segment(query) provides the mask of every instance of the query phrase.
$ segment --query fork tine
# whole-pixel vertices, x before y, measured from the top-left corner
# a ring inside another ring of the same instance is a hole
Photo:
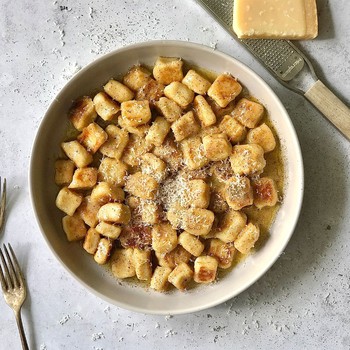
[[[0,178],[0,192],[1,196],[0,209],[0,230],[1,230],[3,226],[5,213],[6,199],[6,178],[4,178],[3,186],[2,187],[2,192],[1,189],[1,176]]]
[[[18,261],[14,252],[11,245],[8,242],[8,245],[10,252],[12,256],[12,262],[14,263],[14,267],[16,272],[16,276],[20,286],[23,286],[24,284],[24,278],[18,262]]]
[[[12,260],[8,252],[6,245],[5,244],[3,245],[5,254],[7,259],[8,265],[9,270],[11,279],[12,279],[12,284],[13,282],[14,287],[19,287],[20,284],[19,279],[18,277],[17,279],[17,274],[14,267]]]
[[[2,288],[2,289],[4,292],[7,291],[8,287],[7,288],[7,283],[6,283],[4,275],[2,269],[2,268],[0,263],[0,280]]]
[[[0,256],[4,270],[4,275],[7,285],[8,289],[11,288],[11,289],[13,288],[13,284],[11,280],[9,270],[6,262],[2,251],[0,247]]]

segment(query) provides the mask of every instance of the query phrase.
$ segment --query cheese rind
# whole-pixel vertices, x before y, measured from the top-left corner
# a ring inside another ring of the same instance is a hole
[[[253,0],[235,0],[234,4],[233,23],[233,29],[239,38],[262,39],[311,39],[316,37],[318,33],[318,28],[316,0],[263,0],[259,1]]]
[[[318,34],[318,24],[317,9],[316,0],[305,0],[306,20],[306,32],[305,39],[314,39]]]

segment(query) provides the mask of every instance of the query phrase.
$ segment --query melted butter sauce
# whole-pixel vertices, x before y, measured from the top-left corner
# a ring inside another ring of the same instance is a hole
[[[281,146],[277,133],[267,111],[265,111],[265,115],[259,124],[264,123],[268,125],[274,134],[276,141],[276,148],[271,152],[265,154],[266,166],[261,177],[266,176],[270,177],[275,181],[280,201],[283,197],[284,175],[284,163]],[[249,221],[259,225],[260,229],[260,236],[250,254],[264,246],[264,243],[268,240],[271,226],[280,207],[280,202],[273,207],[265,207],[258,210],[254,205],[241,209],[247,216]],[[212,71],[207,70],[203,68],[185,63],[184,66],[184,76],[189,69],[194,69],[212,83],[219,74]],[[249,255],[243,255],[237,251],[231,267],[227,269],[219,269],[218,275],[218,279],[223,278]],[[116,281],[121,284],[126,284],[133,287],[141,287],[145,289],[149,289],[149,284],[144,281],[140,281],[135,277],[120,281]],[[69,122],[65,141],[76,139],[78,133]],[[249,94],[247,90],[244,86],[244,82],[242,82],[243,88],[242,92],[236,99],[237,102],[242,96],[259,103],[259,100]],[[110,263],[106,263],[103,267],[108,274],[112,275],[111,270]],[[199,285],[192,281],[187,288],[191,289]],[[145,66],[152,72],[153,67]],[[92,166],[98,166],[98,161]],[[227,114],[231,113],[228,110]],[[217,186],[213,184],[215,188]]]
[[[279,202],[273,207],[266,207],[259,209],[253,205],[242,209],[242,210],[247,216],[249,221],[259,225],[260,231],[260,236],[251,253],[262,248],[268,239],[270,234],[270,230],[281,204],[280,203],[283,197],[283,191],[285,178],[284,171],[284,161],[280,142],[275,128],[270,118],[267,110],[265,108],[265,113],[259,124],[265,123],[273,132],[276,142],[276,146],[274,150],[264,155],[266,162],[266,166],[261,176],[262,177],[266,176],[272,178],[275,182],[279,196]],[[218,74],[214,72],[195,66],[191,66],[185,65],[185,71],[193,69],[202,75],[211,82],[215,80]],[[225,270],[220,269],[218,276],[223,277],[233,269],[249,255],[242,254],[237,251],[231,267]],[[248,91],[244,86],[244,82],[242,82],[243,89],[240,95],[236,98],[236,102],[242,97],[246,98],[255,102],[261,103],[258,99],[250,95]]]
[[[280,200],[283,198],[284,174],[284,162],[280,142],[274,126],[268,114],[268,111],[265,110],[265,114],[259,124],[265,123],[273,132],[276,142],[276,148],[272,151],[264,155],[266,162],[266,166],[261,177],[267,176],[271,178],[275,181]],[[241,210],[247,214],[249,220],[259,225],[260,229],[260,237],[254,248],[259,249],[269,237],[269,230],[272,224],[280,206],[279,202],[273,207],[265,207],[261,209],[256,208],[254,205]],[[194,69],[210,81],[213,82],[216,78],[218,74],[214,72],[195,66],[189,66],[185,65],[185,71],[189,69]],[[250,95],[248,91],[244,86],[244,82],[242,82],[243,88],[241,95],[235,100],[237,101],[241,96],[255,102],[261,103],[258,99]],[[243,260],[242,254],[237,254],[237,261]]]
[[[262,121],[264,123],[268,125],[274,134],[276,141],[276,148],[271,152],[265,154],[266,166],[261,177],[267,176],[274,180],[279,194],[279,200],[281,200],[283,196],[284,176],[284,164],[280,142],[274,127],[267,113],[266,113]],[[280,207],[280,201],[273,207],[265,207],[261,209],[256,208],[254,205],[243,209],[243,210],[251,221],[257,223],[260,228],[260,236],[258,241],[255,246],[255,249],[258,249],[264,245],[269,236],[269,231],[271,226]]]

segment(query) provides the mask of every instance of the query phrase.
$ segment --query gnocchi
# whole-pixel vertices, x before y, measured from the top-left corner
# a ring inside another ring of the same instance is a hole
[[[269,159],[276,159],[280,148],[277,136],[267,117],[267,112],[260,103],[248,96],[241,83],[229,73],[213,76],[193,68],[187,69],[182,59],[175,57],[158,57],[152,70],[139,64],[130,68],[120,80],[110,79],[94,97],[84,96],[75,101],[68,116],[75,129],[79,132],[77,138],[62,142],[61,147],[64,153],[55,163],[55,184],[60,187],[56,199],[56,206],[63,212],[62,227],[69,242],[81,241],[83,249],[100,265],[109,264],[113,275],[119,279],[136,278],[158,292],[164,292],[174,287],[181,291],[194,287],[192,282],[206,284],[215,282],[221,270],[233,268],[239,257],[247,255],[256,246],[265,228],[259,226],[259,216],[270,224],[279,203],[283,171],[274,171]]]

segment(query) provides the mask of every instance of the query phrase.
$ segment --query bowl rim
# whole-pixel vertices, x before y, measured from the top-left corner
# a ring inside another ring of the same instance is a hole
[[[243,292],[260,279],[271,267],[278,259],[285,249],[293,234],[299,219],[304,197],[304,170],[303,159],[300,145],[295,128],[287,111],[277,95],[267,83],[254,71],[242,62],[228,54],[222,52],[205,45],[188,41],[176,40],[152,40],[143,42],[132,44],[116,49],[95,59],[80,70],[69,79],[54,97],[41,120],[32,144],[29,169],[28,173],[29,183],[29,191],[31,204],[37,224],[44,239],[53,254],[60,263],[69,274],[93,294],[110,303],[124,309],[144,314],[161,315],[168,315],[187,314],[207,309],[221,304]],[[256,278],[238,288],[234,294],[227,293],[226,296],[212,301],[200,306],[190,306],[180,309],[174,309],[172,312],[159,310],[150,310],[144,307],[137,307],[133,305],[112,299],[88,285],[84,280],[79,277],[67,266],[53,247],[49,239],[44,230],[37,208],[35,194],[33,191],[34,185],[35,172],[34,168],[35,158],[33,155],[38,145],[38,140],[44,126],[44,121],[54,108],[56,102],[72,82],[73,80],[77,79],[92,67],[99,64],[109,57],[113,56],[125,51],[156,45],[157,46],[178,46],[205,51],[208,53],[214,53],[229,61],[233,61],[241,70],[246,71],[256,79],[269,93],[274,99],[279,108],[284,112],[285,121],[288,125],[289,130],[292,134],[291,136],[295,141],[296,148],[294,151],[298,160],[297,175],[300,180],[299,202],[294,204],[297,205],[296,214],[290,226],[289,234],[285,238],[283,243],[279,249],[280,253],[272,258],[258,274]]]

